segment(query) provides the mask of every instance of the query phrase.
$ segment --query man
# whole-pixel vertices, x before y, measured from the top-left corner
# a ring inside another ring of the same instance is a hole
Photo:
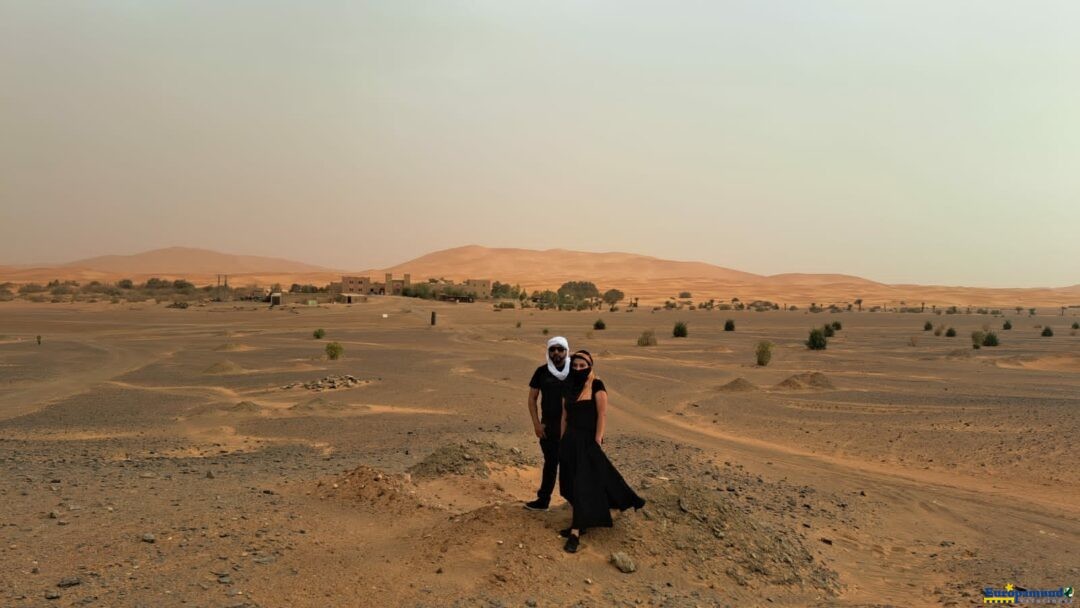
[[[550,339],[547,344],[547,362],[536,369],[529,384],[528,408],[533,424],[534,432],[539,440],[544,459],[541,485],[537,493],[537,499],[525,504],[525,509],[536,510],[547,510],[557,477],[564,383],[570,371],[570,364],[568,354],[569,347],[566,338],[559,336]],[[537,402],[539,396],[541,407],[538,415]]]

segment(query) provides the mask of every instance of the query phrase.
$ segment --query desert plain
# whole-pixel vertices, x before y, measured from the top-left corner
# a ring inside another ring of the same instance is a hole
[[[180,310],[154,304],[0,302],[0,606],[276,607],[381,606],[980,606],[982,587],[1059,588],[1080,580],[1080,339],[1069,330],[1076,312],[1029,315],[713,311],[557,312],[377,297],[365,304],[271,309],[255,303],[217,303]],[[579,554],[565,554],[557,532],[570,518],[560,498],[547,513],[523,510],[538,485],[540,453],[526,410],[527,383],[551,334],[592,352],[611,396],[606,453],[648,503],[642,511],[616,514],[614,528],[588,531]],[[834,320],[843,324],[822,352],[804,346],[808,330]],[[1002,345],[973,350],[968,335],[988,325]],[[769,366],[756,366],[753,348],[762,339],[776,344]],[[923,331],[925,321],[957,328],[954,339]],[[327,341],[341,343],[345,355],[332,361],[323,353]],[[659,344],[639,348],[637,336],[655,329]],[[689,337],[671,338],[673,323],[688,322]]]

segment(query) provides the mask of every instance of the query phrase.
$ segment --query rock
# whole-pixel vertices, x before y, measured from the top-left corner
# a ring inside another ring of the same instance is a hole
[[[58,599],[62,596],[58,591],[52,589],[45,591],[45,599],[51,600]]]
[[[148,543],[155,543],[156,539],[155,535],[151,533],[146,533],[141,536],[141,541]]]
[[[636,571],[636,565],[632,559],[624,552],[615,552],[611,554],[609,561],[619,570],[624,573],[631,573]]]
[[[54,510],[49,512],[48,517],[51,519],[57,519],[59,518],[59,514],[58,512]]]
[[[212,470],[207,470],[205,477],[208,479],[215,479],[215,476]]]
[[[81,578],[74,576],[69,577],[64,577],[57,583],[57,587],[63,588],[75,586],[80,585],[82,582]]]

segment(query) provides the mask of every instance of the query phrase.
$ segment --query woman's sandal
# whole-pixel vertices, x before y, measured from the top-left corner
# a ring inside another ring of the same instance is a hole
[[[569,553],[576,553],[579,547],[580,537],[576,535],[569,535],[566,542],[564,546],[564,550]]]

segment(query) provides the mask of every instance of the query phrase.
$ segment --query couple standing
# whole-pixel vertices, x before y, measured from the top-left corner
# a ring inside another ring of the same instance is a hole
[[[608,400],[605,384],[594,374],[592,355],[583,349],[570,355],[568,341],[563,337],[554,337],[547,342],[547,362],[536,370],[530,382],[528,405],[535,433],[539,439],[544,458],[542,480],[537,499],[525,504],[525,508],[533,510],[547,510],[558,474],[560,495],[572,506],[572,521],[568,528],[559,533],[567,539],[564,549],[572,554],[578,550],[581,535],[589,527],[612,527],[610,509],[640,509],[646,503],[626,483],[602,450]],[[538,396],[541,406],[539,416],[537,409]]]

